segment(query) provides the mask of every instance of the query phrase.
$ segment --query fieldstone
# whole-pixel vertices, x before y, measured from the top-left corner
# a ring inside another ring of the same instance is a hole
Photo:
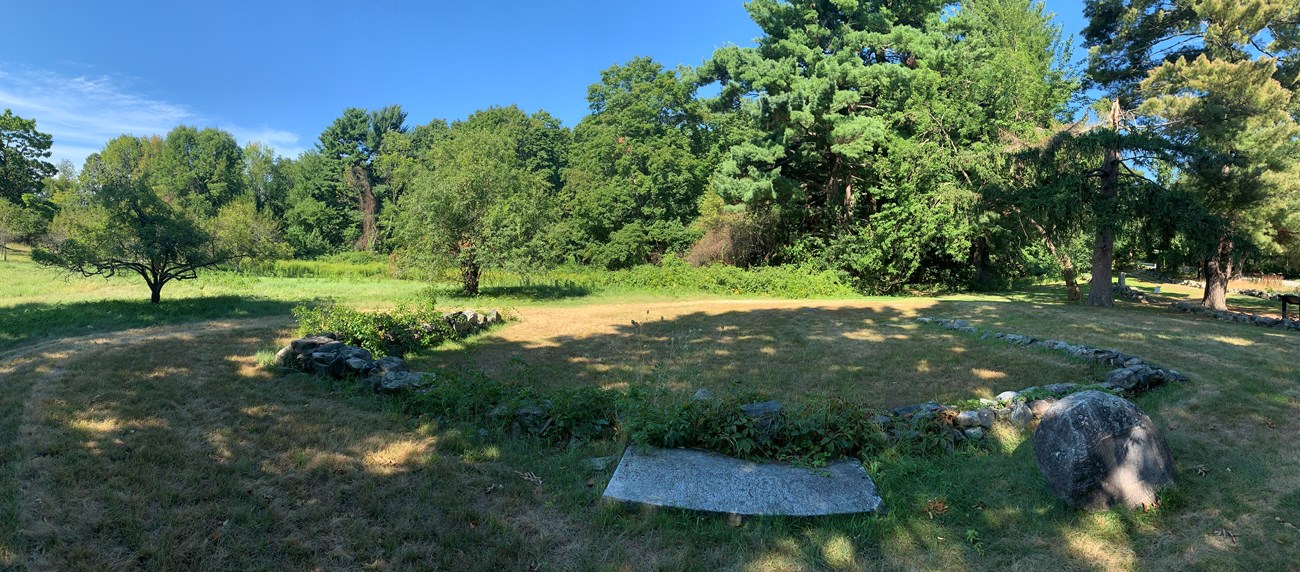
[[[402,371],[388,371],[377,377],[375,384],[375,390],[383,392],[398,392],[403,390],[419,388],[423,383],[424,377],[434,375],[420,372]]]
[[[1038,466],[1052,492],[1070,506],[1101,511],[1118,505],[1132,508],[1154,504],[1159,489],[1175,484],[1174,462],[1163,436],[1145,413],[1125,399],[1099,391],[1083,391],[1060,400],[1047,411],[1032,439]]]
[[[278,351],[275,357],[275,365],[279,367],[297,369],[297,357],[292,349],[292,345],[288,345]]]
[[[1043,387],[1043,389],[1058,396],[1066,394],[1073,390],[1078,385],[1074,383],[1059,383],[1057,384],[1050,384]]]
[[[975,412],[978,418],[980,426],[986,429],[991,428],[994,420],[995,416],[992,410],[988,408],[983,408]]]
[[[1103,385],[1119,390],[1128,391],[1134,388],[1138,384],[1138,379],[1134,371],[1130,368],[1121,368],[1110,371]]]
[[[931,401],[923,403],[904,406],[893,409],[894,415],[900,417],[908,417],[916,415],[923,412],[933,412],[945,409],[944,407],[936,402]]]
[[[1015,391],[1006,391],[999,393],[996,397],[997,401],[1006,402],[1011,401],[1017,398],[1020,394]]]
[[[474,332],[474,325],[463,319],[453,319],[450,323],[450,325],[454,334],[457,338],[465,337]]]
[[[368,350],[364,348],[353,346],[347,346],[341,353],[345,354],[348,358],[357,358],[369,361],[373,361],[373,354]]]
[[[980,440],[984,438],[985,434],[984,429],[980,427],[969,427],[964,430],[964,433],[967,438],[973,440]]]
[[[489,312],[484,318],[484,322],[487,324],[495,324],[502,321],[500,313],[494,309]]]
[[[410,370],[405,360],[399,357],[391,356],[387,356],[375,361],[376,368],[385,372],[403,372]]]
[[[1044,398],[1029,403],[1028,405],[1034,416],[1042,418],[1050,408],[1054,404],[1056,400],[1052,398]]]
[[[549,400],[527,401],[513,409],[514,422],[512,426],[512,431],[517,434],[524,432],[533,435],[541,435],[549,429],[553,421],[549,414],[552,404]]]
[[[698,389],[693,395],[692,398],[693,401],[708,401],[713,399],[713,393],[709,389],[705,388]]]
[[[1024,335],[1016,334],[1007,334],[1003,337],[1006,341],[1015,345],[1022,346],[1028,345],[1033,342],[1033,338]]]
[[[893,422],[893,417],[886,415],[876,415],[871,418],[873,423],[882,427],[885,427],[889,425]]]
[[[347,367],[347,356],[338,350],[342,348],[333,348],[335,351],[317,351],[310,354],[310,360],[308,363],[308,369],[313,372],[334,377],[341,377],[346,373]],[[324,350],[331,344],[327,344],[317,350]],[[334,344],[338,344],[343,347],[341,343],[337,342],[331,342]]]
[[[781,412],[782,407],[779,401],[771,400],[772,401],[761,402],[748,404],[741,406],[741,410],[749,417],[758,418],[773,416]]]
[[[472,310],[465,310],[459,314],[464,317],[465,321],[471,324],[476,326],[482,324],[483,318],[479,314]]]
[[[289,346],[294,354],[302,354],[310,352],[323,345],[335,341],[334,339],[321,336],[311,336],[291,341]]]
[[[363,375],[367,374],[370,370],[374,369],[375,362],[369,360],[356,357],[352,357],[347,359],[345,363],[350,369]]]
[[[982,425],[982,420],[980,414],[976,411],[964,411],[959,413],[955,419],[954,424],[959,427],[973,427]]]
[[[756,420],[756,427],[761,434],[762,438],[769,440],[774,437],[776,431],[778,419],[782,410],[781,404],[777,401],[768,401],[744,405],[740,408],[744,414]]]
[[[1034,419],[1034,413],[1026,403],[1021,402],[1016,404],[1011,411],[1010,418],[1010,422],[1015,426],[1022,429],[1029,427]]]
[[[880,512],[885,508],[873,482],[859,460],[844,460],[816,469],[781,463],[754,463],[704,451],[687,449],[654,449],[632,446],[627,449],[603,494],[610,501],[658,507],[670,507],[734,515],[777,515],[804,516]]]

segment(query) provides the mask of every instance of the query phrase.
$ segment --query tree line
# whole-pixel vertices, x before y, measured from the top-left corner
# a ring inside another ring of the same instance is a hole
[[[164,283],[193,277],[198,269],[252,257],[319,257],[352,250],[387,254],[411,269],[456,268],[466,291],[476,293],[482,269],[585,265],[616,270],[679,255],[697,264],[796,265],[834,272],[863,292],[996,288],[1022,277],[1061,278],[1071,299],[1083,298],[1078,277],[1089,272],[1088,304],[1112,305],[1112,271],[1145,260],[1170,273],[1191,267],[1206,280],[1203,304],[1223,308],[1228,279],[1243,268],[1292,271],[1300,260],[1294,199],[1300,187],[1300,48],[1300,1],[1237,3],[1182,0],[1087,0],[1086,69],[1071,64],[1072,49],[1042,4],[1027,0],[753,0],[745,6],[763,33],[754,47],[723,46],[698,68],[667,69],[646,56],[610,67],[588,91],[589,114],[571,129],[546,112],[492,106],[459,121],[411,125],[403,108],[347,109],[322,131],[313,149],[291,159],[255,143],[241,148],[228,132],[179,126],[164,137],[119,136],[77,169],[46,163],[51,138],[8,111],[0,119],[0,251],[12,239],[33,242],[35,260],[89,275],[133,272],[149,282],[155,302]]]

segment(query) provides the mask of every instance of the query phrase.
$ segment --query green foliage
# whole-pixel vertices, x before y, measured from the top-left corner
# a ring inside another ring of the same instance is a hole
[[[649,58],[637,58],[601,72],[602,81],[589,87],[588,98],[592,112],[575,128],[564,188],[570,198],[568,223],[572,229],[572,240],[581,260],[604,268],[626,268],[651,261],[669,251],[680,251],[696,238],[687,229],[707,180],[711,134],[705,123],[703,106],[694,97],[694,86]]]
[[[140,275],[151,289],[151,302],[159,303],[162,289],[168,282],[195,279],[199,270],[251,256],[279,254],[277,226],[268,213],[258,213],[251,200],[240,202],[235,192],[242,187],[240,150],[227,132],[178,127],[166,139],[120,136],[88,158],[80,178],[82,189],[78,199],[63,205],[51,224],[48,242],[33,251],[33,261],[87,276],[113,276],[122,271]]]
[[[0,116],[0,200],[20,205],[25,194],[32,194],[40,192],[43,180],[56,174],[54,166],[44,159],[49,158],[52,139],[50,135],[37,131],[35,120],[24,119],[13,114],[11,109],[6,109]]]
[[[9,244],[25,237],[32,237],[41,230],[44,221],[35,212],[16,204],[0,200],[0,259],[7,260]]]
[[[660,447],[689,447],[704,448],[739,458],[789,460],[819,465],[844,457],[867,456],[884,450],[887,441],[881,427],[872,420],[876,412],[841,400],[831,400],[809,403],[767,418],[751,418],[741,410],[742,400],[689,400],[684,403],[645,405],[629,415],[626,430],[634,441]]]
[[[818,465],[846,457],[870,455],[884,450],[887,444],[884,432],[872,419],[874,413],[866,408],[837,400],[818,401],[791,409],[763,422],[745,415],[739,407],[748,401],[737,399],[697,401],[668,394],[636,390],[625,393],[589,387],[573,387],[541,392],[530,386],[500,382],[478,374],[439,372],[437,382],[426,390],[401,396],[403,407],[407,412],[476,423],[501,430],[523,432],[556,443],[611,438],[621,433],[637,443],[662,447],[700,447],[741,458],[786,460]]]
[[[336,257],[331,256],[320,260],[252,260],[244,262],[240,269],[242,273],[255,276],[286,278],[331,278],[352,279],[385,278],[393,276],[389,263],[380,261],[357,263],[344,261],[340,262],[332,261]]]
[[[626,270],[576,274],[577,282],[597,287],[624,287],[665,292],[702,292],[727,295],[744,294],[779,296],[795,298],[816,297],[854,297],[858,293],[833,271],[804,266],[774,266],[745,269],[721,264],[696,267],[669,253],[658,265],[642,265]]]
[[[464,290],[471,295],[478,292],[479,275],[484,267],[527,267],[541,262],[545,249],[539,247],[540,232],[552,217],[552,179],[557,173],[561,158],[550,155],[549,140],[561,136],[557,123],[547,114],[528,115],[514,107],[483,110],[452,126],[449,136],[434,146],[429,155],[429,167],[416,178],[410,191],[402,199],[397,226],[399,243],[419,260],[460,268]]]
[[[335,304],[316,306],[297,306],[292,311],[298,322],[297,335],[304,336],[326,332],[337,334],[337,339],[347,344],[365,348],[378,358],[387,355],[402,355],[411,350],[431,348],[454,336],[452,330],[431,302],[417,306],[402,306],[390,312],[362,312],[346,306]]]
[[[992,0],[963,3],[955,13],[939,2],[914,2],[904,10],[875,3],[759,0],[745,6],[765,34],[754,48],[720,48],[700,71],[701,82],[720,82],[721,94],[710,104],[716,111],[741,117],[747,125],[734,131],[747,135],[731,146],[712,176],[712,188],[730,204],[744,203],[756,209],[777,207],[790,213],[780,219],[797,238],[782,254],[785,260],[813,261],[840,270],[867,292],[894,292],[914,283],[965,286],[987,273],[987,247],[993,219],[981,215],[980,189],[1001,175],[993,167],[1003,152],[1004,138],[1046,125],[1063,112],[1076,82],[1063,66],[1069,55],[1044,8],[1025,0]]]
[[[256,207],[260,212],[268,212],[278,220],[282,220],[287,209],[288,196],[292,183],[293,161],[278,156],[273,149],[258,142],[252,142],[244,147],[243,153],[245,162],[243,166],[244,186],[254,199]]]
[[[224,206],[244,193],[244,158],[241,150],[231,133],[212,128],[199,129],[188,126],[178,126],[168,133],[157,156],[156,164],[150,166],[154,176],[150,182],[163,199],[201,218],[213,217]]]

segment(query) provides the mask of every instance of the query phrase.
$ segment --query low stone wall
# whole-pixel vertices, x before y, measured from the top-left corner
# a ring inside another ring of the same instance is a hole
[[[1113,293],[1117,296],[1133,301],[1141,303],[1150,303],[1149,296],[1144,292],[1135,288],[1126,285],[1114,284],[1112,287]]]
[[[896,408],[888,418],[877,420],[894,434],[912,431],[923,422],[938,418],[950,422],[954,439],[982,439],[995,420],[1005,420],[1020,428],[1026,428],[1043,415],[1056,399],[1083,389],[1103,389],[1133,396],[1166,383],[1187,380],[1178,371],[1151,364],[1139,357],[1112,350],[1093,348],[1083,345],[1048,339],[1036,339],[1026,335],[978,330],[964,320],[921,317],[916,321],[988,339],[999,339],[1011,345],[1056,350],[1074,358],[1092,361],[1114,367],[1100,383],[1059,383],[1002,392],[993,399],[980,399],[981,408],[966,410],[933,402]]]
[[[1252,314],[1207,308],[1193,302],[1179,301],[1170,306],[1175,310],[1183,312],[1209,316],[1221,321],[1283,329],[1300,329],[1300,322],[1293,320],[1285,324],[1282,319]]]
[[[1280,301],[1280,294],[1265,291],[1256,289],[1243,289],[1239,290],[1233,290],[1230,292],[1247,296],[1272,301]]]
[[[386,392],[421,389],[433,381],[434,373],[410,371],[406,361],[402,357],[388,356],[376,359],[369,350],[338,341],[339,334],[328,332],[309,336],[292,341],[276,354],[276,365],[282,368],[341,379],[355,378],[377,391]],[[479,314],[471,310],[443,314],[443,320],[447,323],[454,338],[461,338],[480,331],[503,320],[500,313],[494,310],[486,314]]]

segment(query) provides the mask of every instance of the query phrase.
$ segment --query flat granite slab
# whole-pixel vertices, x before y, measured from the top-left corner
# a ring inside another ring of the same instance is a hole
[[[604,498],[622,502],[741,515],[772,515],[813,516],[854,513],[883,512],[884,508],[875,486],[861,463],[853,460],[840,461],[823,468],[814,469],[782,463],[755,463],[700,450],[641,448],[629,445],[604,493]]]

